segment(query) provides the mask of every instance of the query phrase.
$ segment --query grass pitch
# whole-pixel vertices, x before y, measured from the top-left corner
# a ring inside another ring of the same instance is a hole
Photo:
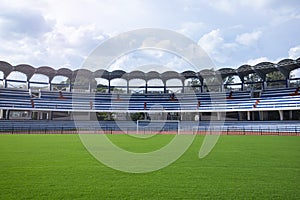
[[[81,143],[78,135],[0,135],[0,199],[7,199],[175,199],[272,199],[300,199],[300,137],[286,136],[221,136],[217,144],[211,153],[203,159],[198,159],[198,152],[203,140],[204,136],[197,136],[193,143],[186,153],[174,163],[161,170],[144,174],[131,174],[113,170],[100,163],[89,154]],[[110,135],[111,140],[122,148],[138,152],[147,152],[164,145],[172,139],[173,135],[158,135],[150,139],[133,139],[126,135]]]

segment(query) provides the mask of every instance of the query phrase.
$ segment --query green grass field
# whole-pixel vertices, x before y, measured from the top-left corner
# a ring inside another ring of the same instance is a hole
[[[203,159],[198,159],[198,152],[204,136],[197,136],[189,150],[179,159],[168,167],[154,172],[143,174],[131,174],[113,170],[100,163],[87,152],[82,144],[78,135],[0,135],[0,199],[7,199],[175,199],[275,199],[300,199],[300,137],[286,136],[221,136],[217,144],[211,153]],[[172,139],[173,135],[158,135],[150,139],[140,139],[132,138],[126,135],[110,135],[111,139],[122,148],[138,152],[146,152],[162,146]]]

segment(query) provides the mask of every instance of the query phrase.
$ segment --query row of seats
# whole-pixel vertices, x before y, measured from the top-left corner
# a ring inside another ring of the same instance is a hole
[[[261,98],[274,97],[291,96],[295,96],[300,95],[299,91],[300,87],[295,88],[293,87],[291,88],[283,88],[277,89],[279,88],[274,89],[276,88],[270,89],[266,89],[261,92],[261,96],[260,96]]]
[[[179,110],[236,110],[241,109],[245,110],[255,108],[271,108],[294,107],[300,107],[300,95],[297,95],[298,88],[287,88],[289,89],[263,90],[261,98],[251,98],[249,92],[231,92],[223,93],[169,94],[121,94],[79,93],[51,91],[40,91],[40,94],[36,97],[31,96],[29,90],[5,89],[0,89],[0,107],[8,109],[11,108],[17,108],[24,109],[29,108],[44,109],[69,111],[74,109],[79,110],[115,111],[118,110],[149,110],[151,109],[172,111]],[[274,96],[270,95],[274,93]]]

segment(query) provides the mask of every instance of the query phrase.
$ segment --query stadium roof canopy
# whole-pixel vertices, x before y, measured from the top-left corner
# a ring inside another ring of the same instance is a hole
[[[223,68],[216,70],[208,69],[202,70],[198,72],[194,71],[185,71],[181,72],[171,71],[160,73],[152,71],[146,73],[138,70],[130,72],[126,72],[122,70],[115,70],[110,72],[106,70],[102,69],[93,72],[86,69],[82,69],[72,70],[65,68],[61,68],[56,70],[48,66],[42,66],[36,68],[30,65],[26,64],[22,64],[14,66],[4,61],[0,61],[0,71],[2,71],[5,79],[13,72],[19,72],[24,73],[29,81],[34,74],[41,74],[46,76],[49,78],[49,82],[51,82],[55,76],[62,76],[67,77],[70,81],[75,81],[75,79],[78,74],[83,75],[88,78],[101,78],[105,79],[109,81],[118,78],[124,79],[128,81],[134,79],[141,79],[147,81],[153,79],[160,79],[165,82],[170,79],[177,79],[184,80],[190,78],[196,78],[203,82],[207,77],[218,76],[222,79],[225,79],[229,76],[233,76],[237,75],[243,82],[245,76],[254,73],[258,75],[262,80],[265,80],[267,74],[276,71],[278,71],[284,75],[288,79],[291,71],[300,68],[300,58],[294,60],[292,59],[284,59],[277,63],[265,62],[258,63],[254,66],[249,65],[245,64],[235,69],[233,68]]]

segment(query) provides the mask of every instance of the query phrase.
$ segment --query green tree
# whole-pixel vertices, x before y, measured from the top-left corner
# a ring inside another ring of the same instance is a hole
[[[280,86],[284,87],[285,85],[285,76],[281,73],[278,71],[273,71],[275,72],[268,73],[266,76],[266,80],[268,83],[269,81],[268,86]]]
[[[260,77],[259,78],[258,74],[254,73],[250,74],[248,74],[248,75],[244,77],[245,85],[246,83],[245,89],[252,89],[250,90],[257,89],[261,89],[261,84],[260,82],[262,81]]]

